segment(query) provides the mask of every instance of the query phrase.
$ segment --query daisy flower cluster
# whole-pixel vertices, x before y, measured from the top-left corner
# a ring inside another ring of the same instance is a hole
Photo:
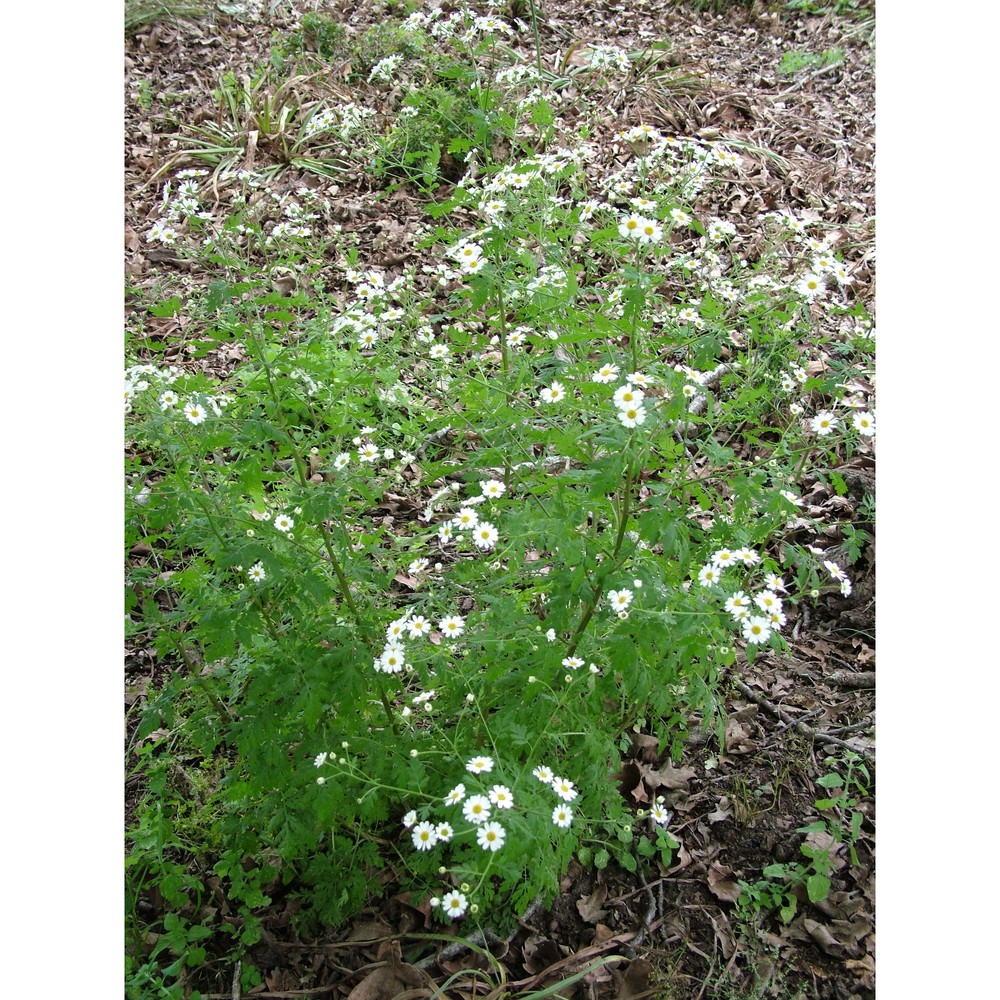
[[[126,415],[132,411],[134,402],[139,395],[151,390],[161,389],[156,400],[162,413],[171,413],[180,410],[189,423],[196,425],[204,423],[211,413],[220,418],[232,399],[227,394],[209,395],[202,393],[194,393],[185,398],[173,387],[182,373],[174,365],[162,371],[149,363],[132,367],[126,370],[124,391]]]
[[[346,271],[345,279],[352,288],[355,300],[346,311],[337,317],[330,326],[331,337],[354,337],[357,344],[362,350],[371,350],[382,340],[390,339],[406,320],[406,311],[400,304],[411,289],[412,275],[401,275],[387,283],[382,272],[375,270],[363,272],[352,268]]]
[[[724,150],[721,159],[715,151],[717,144],[709,144],[694,138],[665,135],[653,126],[642,124],[614,132],[614,139],[632,149],[634,158],[622,168],[607,175],[601,184],[613,199],[628,200],[639,186],[646,187],[651,183],[668,185],[673,190],[673,197],[689,202],[710,182],[715,168],[739,166],[738,159]],[[677,207],[671,221],[678,226],[690,225],[690,215]]]
[[[870,438],[876,435],[875,413],[865,408],[863,403],[858,403],[850,407],[851,413],[850,418],[838,415],[834,409],[821,409],[806,421],[809,431],[819,437],[830,437],[836,433],[841,433],[849,428],[863,438]],[[806,405],[802,402],[793,401],[789,406],[789,412],[797,418],[805,413]],[[786,383],[782,381],[783,388]]]
[[[655,801],[649,812],[650,816],[657,825],[666,827],[672,818],[672,814],[664,805],[665,800],[664,796],[657,796]]]
[[[397,461],[397,473],[416,460],[416,455],[405,449],[398,451],[392,447],[381,447],[371,439],[377,432],[377,427],[365,426],[351,439],[355,450],[353,454],[347,451],[340,452],[334,455],[330,463],[333,472],[341,472],[349,467],[354,457],[362,465],[374,465],[377,461],[390,462]],[[320,455],[319,448],[313,448],[312,455]]]
[[[774,222],[783,234],[791,239],[799,246],[801,253],[808,261],[807,270],[791,283],[790,288],[809,302],[823,300],[832,289],[845,290],[854,280],[849,266],[837,258],[832,248],[839,234],[831,234],[824,238],[810,235],[809,228],[812,223],[808,220],[798,217],[789,210],[766,214],[765,218]]]
[[[531,84],[538,82],[541,78],[536,67],[528,64],[515,64],[498,71],[494,78],[494,84],[499,85],[514,86],[526,83]]]
[[[635,597],[634,589],[623,587],[622,588],[609,590],[606,596],[605,600],[610,610],[623,620],[628,619],[629,609]],[[632,582],[635,589],[641,588],[643,580],[637,579]]]
[[[180,396],[171,388],[181,375],[180,369],[173,365],[163,370],[149,363],[128,367],[124,374],[124,401],[126,414],[131,412],[133,403],[139,395],[153,388],[162,388],[159,398],[160,409],[164,411],[171,409],[180,403]]]
[[[425,616],[409,611],[387,625],[385,642],[382,652],[373,662],[373,669],[377,672],[389,674],[397,674],[410,669],[411,665],[407,661],[406,641],[417,642],[427,638],[435,629],[433,621]],[[454,640],[460,638],[465,633],[465,619],[457,615],[449,615],[442,618],[437,624],[437,632],[444,638]]]
[[[491,176],[481,187],[485,194],[503,197],[525,189],[537,178],[548,177],[561,179],[565,177],[564,171],[578,168],[596,155],[592,144],[582,143],[573,149],[559,147],[552,151],[525,158],[507,165]]]
[[[456,11],[444,16],[440,6],[434,6],[425,14],[411,14],[402,25],[409,31],[421,29],[428,31],[433,37],[440,39],[454,38],[466,45],[473,45],[479,36],[508,35],[513,34],[513,27],[493,14],[480,14],[468,8],[462,11]],[[518,19],[515,23],[519,30],[526,30],[527,26]]]
[[[509,781],[505,782],[493,757],[479,754],[465,763],[466,776],[446,793],[433,808],[444,810],[449,819],[437,822],[430,818],[421,819],[417,810],[408,811],[401,822],[417,852],[429,852],[442,844],[474,842],[488,857],[501,851],[507,842],[510,819],[525,807],[516,801]],[[556,803],[551,813],[551,824],[560,830],[567,830],[573,822],[573,811],[570,805],[580,794],[571,780],[554,774],[549,767],[540,764],[531,774],[555,796]],[[464,916],[469,906],[470,887],[464,883],[459,889],[431,899],[431,905],[442,919],[457,919]],[[422,810],[425,817],[430,817],[432,806]]]
[[[345,141],[350,140],[364,125],[370,119],[377,115],[374,109],[357,106],[353,101],[320,111],[310,119],[305,128],[304,136],[307,140],[327,131],[334,131]]]
[[[501,34],[509,36],[513,34],[513,28],[500,18],[493,15],[483,15],[475,18],[473,25],[475,31],[483,35]]]
[[[726,597],[724,609],[740,627],[744,638],[750,645],[759,645],[767,643],[773,632],[778,632],[788,623],[783,610],[783,601],[778,592],[786,591],[782,577],[770,572],[764,575],[764,586],[755,593],[749,593],[741,588]],[[738,568],[746,570],[758,566],[761,561],[759,553],[754,549],[747,547],[732,549],[724,547],[715,551],[708,562],[697,573],[698,584],[706,588],[714,588],[720,585],[726,570]]]
[[[268,509],[263,510],[252,508],[249,513],[251,518],[257,522],[270,523],[275,530],[291,539],[294,538],[293,530],[295,526],[295,521],[293,515],[300,516],[303,512],[301,507],[295,507],[291,512],[283,511],[276,513]],[[255,529],[248,529],[247,533],[251,538],[256,534]]]
[[[631,66],[627,51],[617,46],[605,45],[594,45],[591,50],[590,68],[598,70],[610,70],[619,74],[626,74],[630,72]]]
[[[839,417],[831,410],[820,410],[809,421],[809,427],[812,432],[821,437],[829,436],[838,431],[845,425],[843,418]],[[856,407],[850,418],[850,425],[861,437],[874,437],[876,430],[874,413]]]
[[[664,233],[663,228],[658,221],[639,214],[633,213],[622,219],[618,225],[618,231],[621,236],[635,240],[641,245],[649,245],[658,243],[662,240]]]
[[[822,565],[829,575],[831,579],[837,582],[840,586],[841,594],[846,597],[852,593],[853,588],[850,579],[837,563],[831,560],[823,559]],[[822,559],[826,554],[825,550],[811,545],[807,547],[810,553]]]
[[[852,593],[852,585],[849,578],[836,562],[824,560],[823,565],[829,574],[831,578],[839,583],[842,595],[846,597]]]
[[[516,350],[528,343],[529,336],[535,338],[534,343],[536,350],[540,344],[546,341],[555,341],[559,339],[558,331],[551,329],[539,331],[527,325],[519,325],[507,333],[506,341],[509,349]],[[489,344],[494,347],[500,344],[500,336],[492,336]]]
[[[618,419],[626,427],[631,429],[643,424],[647,417],[647,412],[643,405],[645,390],[652,384],[650,378],[643,373],[636,372],[627,374],[625,383],[615,390],[611,399]],[[601,384],[610,384],[618,381],[620,377],[620,367],[613,363],[606,363],[591,375],[591,381]]]
[[[374,65],[369,75],[367,82],[371,84],[375,80],[392,83],[403,58],[401,54],[396,53],[382,59]]]
[[[676,364],[673,371],[684,378],[680,391],[681,395],[688,401],[692,401],[701,393],[708,382],[710,373],[700,371],[683,364]]]
[[[474,274],[482,271],[487,262],[483,257],[483,250],[481,245],[467,238],[463,238],[448,251],[448,255],[456,262],[462,274]]]
[[[320,218],[319,214],[313,211],[299,201],[291,198],[286,194],[278,198],[278,202],[283,211],[284,219],[273,226],[264,244],[268,245],[280,238],[305,238],[313,235],[313,229],[307,224]],[[315,198],[315,194],[303,188],[298,194],[304,200],[312,202]]]
[[[163,189],[161,201],[160,216],[153,224],[146,235],[146,241],[172,245],[177,241],[179,230],[187,219],[194,218],[212,220],[212,213],[202,209],[198,199],[200,189],[198,178],[209,175],[206,169],[188,169],[179,172],[174,179],[179,182],[175,192],[171,181],[166,182]]]
[[[488,479],[478,482],[479,492],[471,491],[458,511],[437,526],[437,540],[440,546],[451,546],[463,541],[467,532],[476,548],[484,552],[492,550],[499,542],[499,531],[491,521],[481,517],[476,508],[485,503],[498,500],[505,494],[507,487],[501,480]],[[424,520],[430,520],[434,515],[437,502],[446,497],[454,498],[462,488],[456,483],[442,489],[432,496],[424,513]]]
[[[845,407],[850,413],[850,417],[838,415],[833,408],[825,408],[817,411],[807,422],[808,429],[814,434],[820,437],[829,437],[850,427],[860,436],[864,438],[874,437],[876,432],[875,415],[860,397],[845,401]],[[787,393],[796,393],[807,380],[808,376],[806,370],[800,366],[796,366],[779,377],[780,389]],[[804,397],[789,404],[789,412],[796,417],[803,416],[810,402],[808,398]]]

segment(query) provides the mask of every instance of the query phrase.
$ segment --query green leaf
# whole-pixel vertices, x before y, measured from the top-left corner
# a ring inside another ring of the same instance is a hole
[[[538,101],[533,105],[531,113],[531,120],[534,125],[545,128],[553,124],[555,119],[551,105],[543,99]]]
[[[814,903],[825,900],[829,892],[831,882],[825,875],[815,874],[806,879],[806,886],[809,900]]]
[[[232,297],[232,289],[228,282],[221,280],[209,282],[207,293],[204,302],[205,307],[209,310],[214,312],[230,301]]]
[[[796,832],[801,833],[824,832],[827,828],[826,822],[821,821],[817,821],[798,828],[797,828]]]
[[[858,810],[851,813],[851,827],[852,839],[856,840],[859,836],[864,818],[864,814]]]
[[[166,318],[174,316],[180,313],[182,309],[182,300],[178,297],[174,297],[170,299],[160,302],[153,306],[149,307],[149,312],[152,316],[160,318]]]
[[[594,867],[600,870],[606,868],[610,860],[610,854],[606,849],[602,848],[594,855]]]

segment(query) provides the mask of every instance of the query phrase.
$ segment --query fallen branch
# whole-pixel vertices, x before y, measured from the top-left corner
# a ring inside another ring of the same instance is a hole
[[[753,690],[739,678],[734,678],[734,684],[741,693],[791,728],[817,743],[839,746],[863,757],[870,763],[875,762],[870,752],[839,739],[816,731],[803,723],[792,718],[775,704]]]
[[[777,96],[780,98],[792,93],[800,89],[813,80],[829,73],[843,65],[843,59],[836,62],[820,68],[811,73],[801,80],[782,91]]]
[[[273,991],[257,992],[253,993],[253,997],[272,998],[281,998],[281,1000],[300,1000],[305,997],[317,996],[337,991],[339,987],[336,983],[318,987],[298,989],[294,991]],[[204,1000],[231,1000],[232,993],[210,993],[201,995]]]
[[[825,678],[826,682],[847,688],[858,689],[875,688],[875,671],[858,672],[848,671],[836,671]]]

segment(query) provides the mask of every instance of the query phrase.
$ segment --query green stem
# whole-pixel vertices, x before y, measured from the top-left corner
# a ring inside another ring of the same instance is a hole
[[[225,705],[211,689],[190,657],[188,652],[179,639],[173,636],[173,641],[181,658],[187,667],[192,679],[200,689],[204,692],[221,719],[228,723],[233,723],[233,718]]]
[[[359,610],[353,598],[347,576],[336,554],[329,531],[325,523],[319,521],[316,526],[331,566],[337,579],[341,597],[348,607],[363,642],[371,649],[372,643]],[[308,478],[306,466],[298,451],[296,443],[284,425],[280,404],[269,365],[266,359],[263,342],[258,339],[258,347],[260,362],[264,370],[268,385],[268,393],[276,409],[278,423],[289,442],[299,484],[305,490],[308,486]],[[383,681],[380,676],[377,681],[379,696],[387,721],[394,735],[398,737],[400,733]]]
[[[600,577],[595,585],[592,597],[584,606],[581,616],[568,645],[567,656],[574,655],[580,640],[595,612],[604,593],[606,581],[617,568],[619,556],[625,535],[630,509],[633,474],[630,462],[626,471],[626,478],[623,491],[617,536],[609,567]]]
[[[543,71],[539,31],[538,30],[538,18],[535,4],[535,0],[529,0],[535,45],[537,66],[540,74]]]
[[[192,491],[191,496],[206,518],[207,525],[223,551],[230,545],[217,528],[214,522],[215,515],[208,507],[207,503],[197,491]],[[260,614],[266,629],[276,645],[281,645],[281,638],[276,626],[270,617],[258,594],[252,593],[252,599]],[[185,436],[184,441],[193,465],[197,469],[202,488],[206,496],[210,496],[212,492],[211,487],[198,460],[189,438]]]

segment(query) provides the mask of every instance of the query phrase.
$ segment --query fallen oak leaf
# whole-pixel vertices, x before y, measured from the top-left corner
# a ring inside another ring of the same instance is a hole
[[[623,974],[615,969],[610,970],[617,989],[615,1000],[631,1000],[648,995],[649,989],[649,979],[653,969],[650,962],[642,958],[637,958],[631,962]]]
[[[710,824],[721,822],[731,817],[730,805],[732,805],[731,800],[727,797],[723,795],[718,802],[714,811],[706,815],[706,818]]]
[[[560,961],[562,955],[555,943],[548,938],[532,935],[525,940],[522,950],[523,956],[523,965],[527,972],[540,976],[547,969]]]
[[[736,880],[731,877],[735,874],[729,866],[713,863],[709,869],[707,879],[710,891],[721,900],[735,903],[739,898],[741,890]]]
[[[610,777],[619,783],[619,792],[623,797],[628,793],[637,804],[645,804],[649,802],[649,795],[643,784],[643,773],[646,769],[644,765],[640,765],[633,762],[626,762],[621,770]]]
[[[833,957],[843,957],[844,946],[837,940],[826,926],[804,916],[802,925],[812,940],[827,954]]]
[[[589,896],[581,897],[575,904],[582,919],[588,923],[597,924],[601,918],[605,917],[608,911],[602,908],[608,894],[608,888],[606,884],[599,884]]]
[[[406,991],[425,989],[428,984],[433,985],[432,981],[416,967],[401,961],[401,950],[399,941],[386,941],[379,947],[377,959],[386,963],[372,972],[354,988],[348,996],[347,1000],[394,1000]]]
[[[652,783],[654,787],[663,787],[673,790],[687,791],[689,781],[697,775],[693,768],[685,767],[676,768],[668,761],[660,768],[655,770],[645,765],[637,765],[643,776]]]
[[[614,931],[605,924],[598,922],[596,925],[593,939],[591,943],[592,946],[599,946],[611,939],[614,935]]]

